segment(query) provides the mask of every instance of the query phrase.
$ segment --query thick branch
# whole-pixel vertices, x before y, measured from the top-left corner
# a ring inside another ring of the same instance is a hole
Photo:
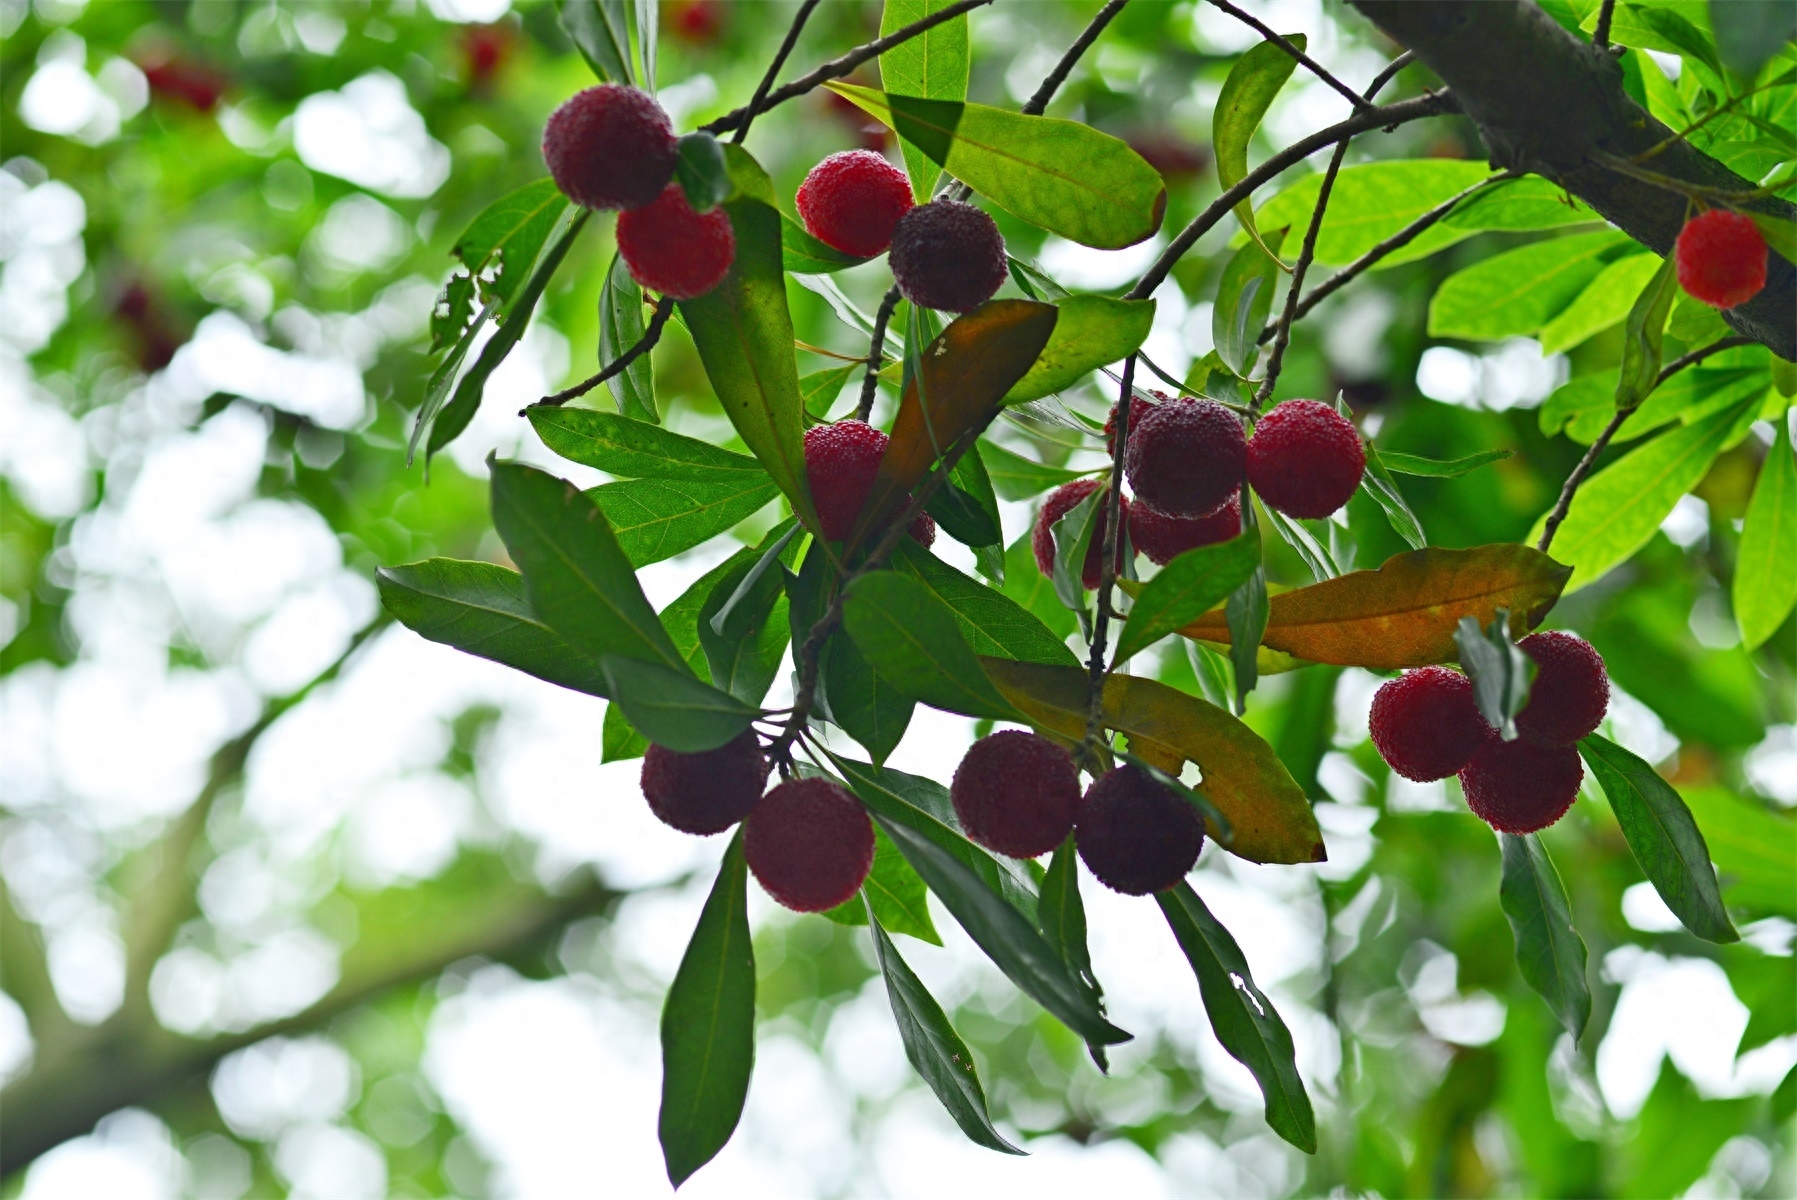
[[[1119,538],[1127,535],[1122,531],[1121,491],[1123,482],[1123,460],[1128,441],[1133,404],[1133,380],[1136,358],[1132,355],[1125,360],[1117,403],[1109,483],[1104,500],[1104,517],[1100,538],[1101,562],[1093,635],[1089,649],[1087,715],[1082,754],[1095,775],[1102,757],[1098,745],[1102,732],[1104,678],[1107,673],[1105,658],[1109,622],[1112,616],[1112,595]],[[1074,563],[1073,571],[1083,571],[1083,563]]]
[[[870,419],[877,388],[878,375],[884,361],[884,340],[891,317],[902,294],[895,284],[885,293],[875,319],[865,375],[855,416],[858,421],[866,422]]]

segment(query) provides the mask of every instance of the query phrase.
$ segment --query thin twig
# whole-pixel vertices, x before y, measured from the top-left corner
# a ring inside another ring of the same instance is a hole
[[[1615,4],[1615,0],[1603,0],[1598,19],[1593,35],[1593,43],[1597,48],[1607,50],[1610,44],[1610,33]]]
[[[1665,366],[1656,377],[1654,387],[1657,388],[1673,375],[1714,355],[1723,351],[1741,346],[1756,344],[1755,339],[1739,335],[1731,335],[1681,356]]]
[[[664,294],[659,301],[650,323],[641,339],[599,372],[573,387],[543,398],[519,412],[521,417],[530,408],[559,406],[590,391],[599,384],[617,376],[656,345],[673,311],[674,299]]]
[[[1290,41],[1253,16],[1225,0],[1208,0],[1212,5],[1248,25],[1312,72],[1315,76],[1347,98],[1358,111],[1371,108],[1370,102],[1332,74]]]
[[[1102,532],[1100,577],[1096,600],[1096,614],[1088,661],[1088,697],[1085,735],[1081,754],[1094,769],[1100,760],[1098,744],[1102,734],[1103,689],[1107,668],[1105,660],[1109,622],[1112,616],[1112,591],[1115,581],[1116,556],[1121,532],[1121,494],[1124,460],[1133,405],[1133,380],[1136,358],[1133,354],[1125,360],[1116,413],[1109,484],[1105,500],[1105,518]],[[1083,570],[1083,564],[1075,563],[1073,570]]]
[[[804,0],[775,55],[745,110],[743,118],[737,127],[733,140],[737,144],[741,144],[747,136],[752,122],[765,100],[781,68],[790,54],[811,14],[819,4],[821,0]]]
[[[899,289],[896,284],[885,293],[875,318],[869,355],[866,360],[867,366],[856,411],[855,419],[865,423],[870,419],[877,388],[878,374],[884,362],[884,340],[890,319],[901,296]]]

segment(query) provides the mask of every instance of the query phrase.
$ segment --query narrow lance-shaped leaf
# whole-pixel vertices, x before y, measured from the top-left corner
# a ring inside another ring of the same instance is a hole
[[[867,258],[847,254],[832,247],[813,236],[800,224],[782,213],[781,218],[782,248],[782,261],[785,270],[799,274],[810,275],[826,274],[871,261]]]
[[[753,553],[736,556],[741,560],[715,584],[698,611],[695,622],[696,635],[706,657],[712,683],[747,704],[760,704],[778,671],[780,657],[788,641],[788,624],[779,554],[791,545],[791,535],[799,527],[789,519],[785,536],[778,539],[758,559]]]
[[[681,753],[701,753],[724,745],[746,730],[759,711],[718,688],[697,679],[687,669],[677,671],[657,663],[613,654],[601,661],[614,703],[621,707],[632,726],[651,742]]]
[[[851,926],[862,926],[868,924],[867,905],[871,905],[881,926],[891,933],[904,933],[937,947],[943,944],[929,911],[926,886],[890,839],[876,826],[873,865],[859,895],[821,914],[836,923]]]
[[[1055,305],[1059,313],[1052,335],[1036,360],[1005,396],[1005,404],[1027,403],[1070,387],[1097,369],[1122,360],[1139,350],[1151,330],[1155,309],[1155,300],[1125,300],[1099,295],[1078,295],[1059,300]]]
[[[966,97],[971,65],[967,14],[958,15],[886,51],[879,60],[882,87],[890,93],[939,101],[963,101]],[[948,6],[953,0],[885,0],[879,33],[883,38]],[[901,152],[918,204],[928,200],[940,169],[921,148],[901,136]]]
[[[620,254],[613,258],[600,293],[598,355],[601,366],[609,365],[642,340],[646,332],[641,288],[631,276]],[[658,424],[660,419],[654,392],[652,363],[649,354],[643,354],[608,382],[619,414],[642,422]],[[528,413],[535,422],[538,413],[559,414],[588,411],[561,407],[531,408]]]
[[[587,493],[606,515],[622,548],[635,568],[661,561],[705,542],[752,516],[779,496],[774,483],[764,472],[737,472],[716,481],[641,479],[604,484]]]
[[[1237,250],[1225,265],[1219,284],[1212,315],[1212,333],[1217,355],[1228,368],[1238,376],[1246,376],[1258,353],[1258,340],[1269,316],[1279,276],[1277,256],[1288,230],[1282,228],[1262,235],[1265,252],[1257,245],[1245,245]]]
[[[1427,540],[1419,520],[1408,504],[1397,482],[1393,479],[1383,454],[1370,441],[1365,443],[1366,465],[1361,486],[1384,510],[1392,527],[1414,550],[1426,549]]]
[[[943,601],[920,581],[890,570],[865,574],[850,585],[844,607],[844,626],[878,673],[906,693],[930,705],[970,716],[1017,720],[1017,711],[998,694],[963,636],[952,613]]]
[[[640,85],[653,96],[657,89],[657,72],[659,15],[659,0],[634,0],[634,27],[637,38],[640,61]]]
[[[1046,465],[1009,450],[992,441],[981,441],[982,455],[997,496],[1008,501],[1018,501],[1030,499],[1090,472],[1082,472]]]
[[[1084,567],[1092,543],[1103,536],[1101,530],[1105,520],[1105,506],[1108,488],[1102,486],[1087,495],[1053,524],[1051,532],[1055,553],[1052,581],[1056,596],[1067,609],[1083,616],[1087,610],[1083,583]]]
[[[1179,629],[1224,600],[1249,578],[1261,560],[1259,539],[1250,532],[1224,543],[1196,548],[1177,556],[1139,592],[1117,643],[1114,661],[1121,662]]]
[[[1247,176],[1247,152],[1253,136],[1269,107],[1296,67],[1296,60],[1277,44],[1262,41],[1245,52],[1232,67],[1219,94],[1212,119],[1212,137],[1221,188],[1226,191]],[[1244,198],[1235,208],[1236,215],[1251,238],[1260,241],[1251,198]],[[1307,40],[1303,34],[1290,34],[1286,38],[1301,51],[1307,47]],[[1274,249],[1267,246],[1267,255],[1276,257]]]
[[[637,419],[592,410],[562,406],[528,408],[527,415],[543,442],[560,456],[625,479],[652,479],[712,482],[749,477],[767,478],[767,473],[757,460]]]
[[[1437,290],[1430,303],[1427,331],[1431,336],[1489,340],[1532,334],[1564,310],[1623,248],[1635,245],[1617,231],[1606,230],[1538,241],[1481,260],[1449,277]]]
[[[997,589],[978,583],[908,539],[900,543],[893,562],[897,569],[918,579],[949,607],[974,653],[1025,661],[1077,666],[1078,660],[1064,642],[1033,613]]]
[[[1745,649],[1752,650],[1769,640],[1797,602],[1797,458],[1794,454],[1788,418],[1779,418],[1775,441],[1762,465],[1745,518],[1735,566],[1733,586],[1733,606]]]
[[[1575,1042],[1582,1034],[1590,1015],[1591,997],[1586,975],[1587,948],[1571,923],[1568,898],[1559,875],[1537,835],[1500,834],[1503,863],[1499,899],[1514,934],[1517,963],[1524,979],[1545,1001]]]
[[[468,280],[484,302],[497,301],[496,318],[503,318],[511,302],[528,278],[546,241],[570,205],[553,180],[545,177],[501,197],[477,215],[457,240],[451,252],[466,268],[455,277]],[[464,327],[452,321],[460,313],[445,313],[453,323],[447,330],[438,328],[433,314],[434,349],[450,342]]]
[[[1258,678],[1258,647],[1264,639],[1270,618],[1270,604],[1267,591],[1264,563],[1257,562],[1249,576],[1230,594],[1225,604],[1224,611],[1236,688],[1235,703],[1237,715],[1245,712],[1246,696],[1255,689]],[[1254,518],[1253,496],[1243,486],[1243,508],[1244,537],[1252,537],[1258,550],[1259,535]]]
[[[1511,457],[1512,451],[1505,448],[1480,452],[1452,460],[1435,460],[1420,456],[1385,450],[1379,452],[1381,461],[1390,473],[1423,477],[1456,478],[1489,463]]]
[[[1622,360],[1615,399],[1618,411],[1628,411],[1638,406],[1654,388],[1661,365],[1663,337],[1673,298],[1677,292],[1674,257],[1669,255],[1659,266],[1631,307],[1626,323]]]
[[[1078,882],[1078,855],[1073,833],[1069,834],[1055,852],[1042,882],[1038,905],[1038,924],[1046,940],[1059,956],[1075,984],[1088,989],[1095,1004],[1103,1011],[1103,992],[1093,970],[1089,954],[1086,917]],[[1089,1052],[1101,1071],[1108,1073],[1108,1057],[1102,1044],[1089,1044]]]
[[[595,74],[603,81],[629,85],[635,82],[631,68],[628,9],[624,0],[560,0],[561,25]]]
[[[839,631],[825,645],[820,666],[820,696],[826,717],[862,746],[876,765],[882,764],[902,739],[915,711],[916,697],[878,672],[849,634]]]
[[[1527,703],[1536,670],[1533,660],[1518,647],[1510,636],[1508,610],[1499,608],[1488,628],[1482,629],[1472,617],[1461,617],[1455,633],[1460,664],[1471,682],[1476,705],[1487,723],[1497,730],[1506,742],[1518,737],[1515,717]]]

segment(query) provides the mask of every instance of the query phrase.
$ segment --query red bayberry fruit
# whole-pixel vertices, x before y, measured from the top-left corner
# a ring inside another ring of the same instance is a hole
[[[1123,765],[1096,780],[1088,790],[1076,818],[1076,842],[1079,855],[1098,880],[1112,890],[1131,895],[1143,895],[1175,885],[1196,863],[1204,838],[1204,822],[1195,807],[1146,772],[1132,765]]]
[[[1373,699],[1369,721],[1371,737],[1382,758],[1401,776],[1421,783],[1443,779],[1460,771],[1497,735],[1476,708],[1471,681],[1463,674],[1442,666],[1430,666],[1408,672],[1382,685]]]
[[[668,116],[652,96],[633,87],[607,83],[580,91],[555,110],[546,124],[542,149],[544,159],[560,190],[576,203],[595,209],[633,209],[657,202],[673,175],[676,163],[675,137]]]
[[[1609,695],[1609,683],[1603,659],[1590,644],[1575,635],[1560,631],[1546,631],[1527,636],[1517,644],[1536,664],[1537,672],[1528,701],[1515,719],[1519,735],[1545,745],[1571,746],[1595,730],[1606,714]]]
[[[781,905],[800,912],[822,912],[852,898],[870,872],[875,846],[873,825],[858,801],[840,785],[822,778],[812,777],[784,781],[764,795],[744,823],[744,851],[747,864],[763,888]]]
[[[1153,409],[1154,403],[1139,396],[1132,396],[1129,423],[1131,440],[1147,413]],[[1104,428],[1107,454],[1115,455],[1115,435],[1119,404],[1113,404]],[[1163,402],[1169,398],[1163,394],[1156,391],[1155,395]]]
[[[1129,436],[1124,458],[1126,475],[1138,499],[1172,517],[1202,517],[1216,512],[1240,489],[1246,458],[1246,443],[1240,421],[1226,407],[1212,400],[1180,398],[1154,405]]]
[[[724,21],[726,5],[720,0],[675,0],[670,4],[664,4],[662,10],[664,27],[671,31],[677,39],[695,45],[707,44],[717,39]]]
[[[654,815],[670,827],[692,834],[705,835],[721,832],[745,817],[760,799],[770,770],[754,730],[748,730],[723,746],[698,754],[679,753],[653,744],[646,750],[641,777],[642,790]]]
[[[1247,446],[1247,473],[1251,485],[1267,504],[1290,517],[1325,518],[1349,501],[1360,482],[1365,466],[1365,449],[1354,426],[1329,405],[1310,400],[1293,400],[1280,403],[1260,419]]]
[[[873,486],[889,435],[859,420],[847,419],[813,427],[805,431],[803,443],[810,491],[826,539],[839,542],[849,536]],[[920,513],[909,529],[910,536],[926,548],[934,542],[937,523],[926,513]]]
[[[1184,551],[1229,540],[1242,532],[1239,489],[1218,511],[1207,516],[1192,518],[1171,517],[1140,501],[1132,506],[1129,515],[1129,528],[1132,548],[1163,567]]]
[[[231,85],[230,76],[205,64],[158,51],[142,59],[140,66],[152,94],[157,97],[178,100],[199,112],[211,112]]]
[[[1507,742],[1493,738],[1458,774],[1470,810],[1499,832],[1526,834],[1548,827],[1563,817],[1576,797],[1584,773],[1577,749],[1569,746],[1545,746],[1520,738]]]
[[[1052,578],[1055,564],[1053,525],[1101,485],[1095,479],[1078,479],[1064,484],[1051,493],[1040,511],[1032,532],[1031,547],[1039,569],[1045,577]],[[1082,565],[1082,585],[1088,589],[1096,589],[1100,583],[1103,557],[1101,529],[1095,527],[1085,560]],[[1115,556],[1115,573],[1122,573],[1126,559],[1123,538],[1119,537]],[[1127,498],[1122,498],[1120,512],[1126,525],[1133,508]]]
[[[616,224],[617,245],[633,278],[646,289],[679,299],[691,299],[707,293],[726,277],[735,255],[735,241],[729,219],[721,206],[703,214],[693,211],[680,184],[670,182],[655,203],[621,213]]]
[[[1071,829],[1081,800],[1078,771],[1068,751],[1035,733],[1019,730],[1004,730],[980,739],[969,749],[954,774],[949,795],[966,836],[984,847],[1013,857],[1033,858],[1060,845]]]
[[[1674,246],[1679,284],[1694,298],[1719,309],[1733,308],[1757,295],[1765,285],[1767,268],[1767,245],[1760,230],[1749,217],[1732,211],[1714,208],[1685,223]]]
[[[476,91],[483,91],[489,86],[511,52],[511,36],[507,27],[499,24],[465,26],[462,41],[463,56],[470,89]]]
[[[898,223],[892,236],[889,262],[901,294],[917,306],[964,313],[988,301],[1004,281],[1007,271],[1004,241],[993,218],[973,205],[941,198],[909,210]]]
[[[820,240],[846,254],[870,258],[887,250],[898,222],[913,206],[912,190],[905,174],[880,155],[867,149],[834,153],[813,167],[796,194],[796,206],[807,230]]]

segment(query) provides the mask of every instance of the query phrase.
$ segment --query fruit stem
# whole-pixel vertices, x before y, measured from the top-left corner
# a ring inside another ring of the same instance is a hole
[[[1294,44],[1259,20],[1226,0],[1208,0],[1212,5],[1254,29],[1325,83],[1348,99],[1358,112],[1372,108],[1369,98],[1363,97],[1307,55]]]
[[[1112,616],[1112,591],[1115,580],[1116,554],[1121,533],[1121,490],[1123,479],[1123,463],[1129,435],[1136,356],[1132,354],[1125,362],[1121,381],[1108,489],[1106,493],[1099,586],[1097,590],[1096,613],[1088,663],[1089,682],[1086,727],[1081,754],[1092,774],[1097,775],[1102,756],[1104,678],[1107,673],[1105,658],[1109,622]]]
[[[642,338],[595,375],[565,390],[543,398],[519,412],[522,417],[530,408],[559,406],[590,391],[599,384],[615,377],[657,344],[673,311],[675,302],[672,297],[664,295],[659,301],[652,318]]]
[[[746,108],[732,140],[737,144],[741,144],[747,136],[752,122],[766,100],[775,79],[795,45],[804,27],[820,0],[804,0],[775,55]]]
[[[866,359],[867,367],[854,419],[864,422],[869,422],[877,388],[878,374],[884,362],[884,341],[888,325],[901,295],[896,284],[885,293],[875,318],[869,354]]]

